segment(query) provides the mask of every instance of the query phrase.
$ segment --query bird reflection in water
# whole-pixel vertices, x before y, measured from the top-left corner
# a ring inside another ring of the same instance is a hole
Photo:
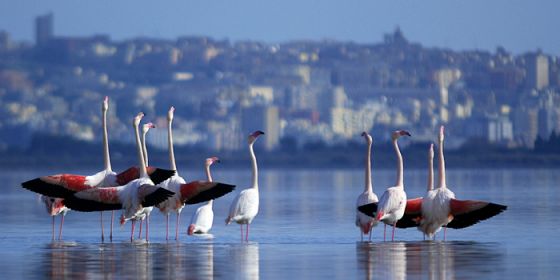
[[[218,265],[224,269],[222,275],[235,275],[237,279],[259,279],[259,268],[260,264],[259,259],[259,247],[258,243],[247,243],[245,244],[232,245],[229,249],[229,254],[226,254],[226,259]]]
[[[499,271],[503,266],[504,252],[498,244],[490,243],[462,242],[439,242],[429,241],[427,242],[420,242],[370,243],[358,243],[356,248],[358,265],[358,270],[362,272],[366,279],[404,279],[408,277],[426,279],[460,279],[466,277],[478,276],[483,277]]]

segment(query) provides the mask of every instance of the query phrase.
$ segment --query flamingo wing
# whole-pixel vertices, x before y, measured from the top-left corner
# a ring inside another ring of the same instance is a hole
[[[74,194],[64,199],[64,202],[67,207],[73,210],[84,212],[115,210],[122,209],[122,203],[119,197],[119,192],[121,187],[107,187],[105,188],[97,188],[85,190]]]
[[[450,213],[453,217],[452,221],[448,223],[446,227],[457,229],[465,228],[492,217],[506,210],[508,206],[488,202],[471,200],[461,200],[451,199],[450,204]]]
[[[407,202],[404,215],[395,225],[399,228],[404,228],[415,227],[419,225],[422,217],[422,197],[419,198],[409,199],[408,198]]]
[[[187,204],[195,204],[207,201],[218,198],[234,190],[236,185],[225,184],[225,183],[202,181],[194,181],[186,184],[182,184],[180,187],[180,191],[182,200]]]
[[[65,198],[71,196],[77,192],[92,188],[91,186],[86,185],[86,176],[67,174],[58,174],[56,175],[44,176],[21,183],[22,187],[29,190],[46,196],[60,198]]]
[[[378,202],[375,202],[367,204],[357,207],[358,211],[359,211],[368,216],[375,218],[376,216],[378,206]]]
[[[142,184],[138,189],[138,194],[139,198],[142,202],[142,207],[147,207],[154,206],[166,200],[170,197],[174,195],[175,193],[167,189],[148,184]]]
[[[155,185],[157,185],[171,177],[177,173],[173,170],[169,170],[152,167],[147,167],[147,172],[150,178]],[[133,166],[120,173],[116,175],[118,185],[125,185],[133,180],[138,179],[140,174],[138,167]]]

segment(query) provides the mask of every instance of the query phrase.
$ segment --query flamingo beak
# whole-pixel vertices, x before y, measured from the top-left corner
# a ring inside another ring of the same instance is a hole
[[[376,216],[376,221],[380,221],[384,215],[384,212],[383,211],[379,211]]]
[[[362,132],[361,136],[364,137],[368,134],[364,131],[365,132]]]
[[[188,235],[192,235],[194,234],[195,226],[194,224],[190,224],[188,228]]]

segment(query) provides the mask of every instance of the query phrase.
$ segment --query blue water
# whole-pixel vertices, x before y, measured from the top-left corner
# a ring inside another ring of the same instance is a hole
[[[57,173],[63,170],[4,171],[0,173],[3,191],[0,201],[2,217],[0,236],[0,269],[3,278],[111,278],[125,279],[179,278],[200,279],[220,278],[231,279],[284,279],[288,278],[369,279],[465,279],[528,278],[551,279],[560,274],[560,248],[558,226],[560,218],[555,211],[558,207],[560,170],[448,170],[448,184],[458,198],[484,200],[509,205],[508,211],[466,229],[447,231],[447,241],[443,242],[439,233],[436,241],[422,241],[422,234],[415,229],[397,229],[395,242],[383,242],[383,225],[374,228],[372,243],[360,241],[359,230],[354,226],[356,198],[363,189],[363,170],[268,170],[260,168],[260,211],[250,228],[250,243],[241,243],[238,225],[225,226],[224,221],[234,194],[230,194],[214,202],[215,221],[211,236],[191,237],[185,233],[195,206],[187,206],[181,215],[180,240],[165,241],[165,219],[156,209],[152,213],[149,244],[143,240],[129,242],[130,222],[123,227],[116,224],[114,241],[102,243],[100,239],[99,214],[71,212],[66,216],[62,241],[51,242],[51,219],[35,194],[21,188],[20,182],[43,175]],[[427,175],[425,170],[405,170],[405,188],[410,198],[424,195]],[[237,184],[237,192],[250,184],[250,170],[223,170],[215,167],[214,180]],[[396,179],[393,170],[373,170],[374,190],[379,196]],[[202,170],[187,170],[180,172],[188,181],[204,178]],[[108,211],[104,216],[107,236],[110,216]],[[81,174],[91,174],[98,170],[77,170]],[[169,232],[174,236],[174,222]]]

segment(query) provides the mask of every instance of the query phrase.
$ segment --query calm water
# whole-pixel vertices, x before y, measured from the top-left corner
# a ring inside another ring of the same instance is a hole
[[[498,216],[463,230],[447,230],[447,241],[422,241],[422,234],[415,229],[397,230],[395,242],[383,242],[383,226],[374,229],[372,243],[359,242],[359,230],[354,226],[355,200],[363,188],[363,170],[261,170],[260,175],[261,209],[252,225],[249,244],[239,242],[239,225],[224,226],[224,221],[234,193],[220,199],[214,203],[215,218],[211,236],[191,237],[185,234],[194,206],[188,207],[183,210],[180,241],[165,241],[164,217],[156,210],[152,211],[150,243],[128,241],[130,222],[123,227],[115,226],[116,235],[112,243],[100,243],[99,214],[70,212],[66,217],[62,242],[51,242],[51,219],[35,195],[18,186],[24,180],[57,172],[41,170],[0,173],[0,179],[4,182],[0,205],[3,214],[0,235],[0,269],[3,278],[126,278],[143,279],[176,277],[194,279],[224,278],[245,279],[327,278],[352,279],[465,279],[526,278],[539,279],[556,278],[560,272],[560,248],[558,228],[560,217],[557,213],[559,197],[560,170],[448,170],[448,183],[458,198],[486,200],[508,205],[509,209]],[[237,184],[239,190],[250,184],[250,170],[222,170],[215,168],[214,180]],[[426,181],[424,170],[406,170],[405,187],[410,198],[423,195]],[[395,172],[391,170],[374,170],[374,191],[379,195],[394,182]],[[182,171],[187,180],[203,178],[202,171]],[[81,174],[93,173],[97,170],[81,170]],[[107,231],[109,215],[105,215]]]

